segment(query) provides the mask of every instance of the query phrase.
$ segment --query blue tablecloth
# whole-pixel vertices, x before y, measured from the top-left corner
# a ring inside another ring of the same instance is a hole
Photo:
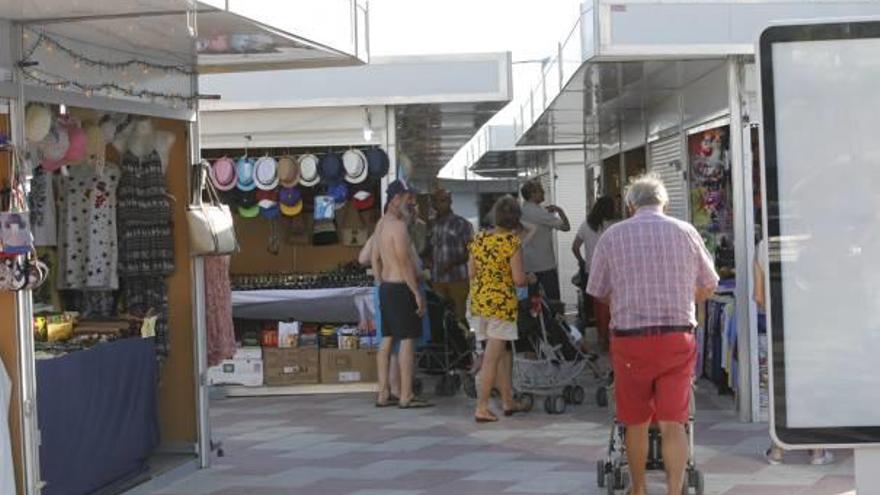
[[[37,361],[36,366],[39,426],[42,440],[40,451],[42,479],[47,482],[43,495],[84,495],[110,485],[121,483],[145,472],[147,459],[158,445],[159,437],[156,382],[157,370],[153,339],[132,338],[104,344],[56,358]]]

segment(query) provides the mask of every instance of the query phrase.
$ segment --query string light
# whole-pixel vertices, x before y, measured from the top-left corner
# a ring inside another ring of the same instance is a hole
[[[41,84],[58,89],[71,88],[83,92],[86,96],[90,96],[96,92],[117,92],[123,95],[143,99],[148,99],[153,102],[162,99],[174,102],[191,103],[199,98],[180,94],[153,91],[149,90],[135,90],[133,82],[128,89],[115,83],[108,83],[88,84],[66,79],[62,77],[52,74],[46,74],[42,75],[31,69],[23,71],[24,75],[28,78]]]
[[[94,59],[84,55],[66,46],[42,33],[38,33],[38,37],[31,48],[27,53],[23,60],[25,62],[31,61],[31,59],[38,49],[42,47],[48,52],[53,52],[56,50],[68,56],[77,63],[84,64],[91,67],[99,67],[103,69],[122,70],[125,76],[130,68],[140,68],[147,73],[151,70],[155,70],[168,73],[174,73],[191,76],[196,73],[184,66],[162,64],[158,64],[139,59],[133,59],[116,62],[110,62]],[[131,30],[134,26],[129,26]]]

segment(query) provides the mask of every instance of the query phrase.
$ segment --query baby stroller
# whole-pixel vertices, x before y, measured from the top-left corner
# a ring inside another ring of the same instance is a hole
[[[536,395],[545,396],[544,407],[547,414],[563,414],[569,404],[578,405],[585,401],[585,391],[581,383],[583,373],[588,367],[597,381],[602,375],[596,362],[597,356],[584,354],[575,343],[564,315],[547,300],[540,286],[530,288],[529,299],[520,302],[520,310],[518,320],[519,339],[514,343],[513,370],[513,388],[528,408],[533,407]]]
[[[431,331],[430,340],[418,348],[416,360],[418,372],[426,375],[440,377],[435,386],[435,396],[451,396],[456,394],[463,384],[468,387],[467,372],[471,364],[470,346],[468,342],[468,330],[457,318],[451,302],[446,300],[430,289],[425,292]],[[424,383],[417,377],[413,384],[414,394],[419,395],[422,391]]]
[[[626,453],[624,437],[626,428],[617,420],[616,415],[613,419],[606,458],[597,462],[597,485],[601,488],[605,488],[608,495],[615,495],[618,490],[624,490],[630,485],[630,476]],[[683,495],[703,495],[705,487],[704,474],[696,468],[695,454],[694,429],[695,410],[694,385],[691,389],[690,410],[688,421],[685,427],[688,438],[688,457],[682,492]],[[655,426],[651,426],[649,433],[649,448],[647,466],[648,471],[664,470],[661,447],[662,441],[659,429]],[[608,393],[612,414],[616,413],[612,382],[608,387]],[[609,375],[612,380],[614,375]]]

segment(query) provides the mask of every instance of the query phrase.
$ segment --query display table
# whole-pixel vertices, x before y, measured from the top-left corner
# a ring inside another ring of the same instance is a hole
[[[349,287],[341,288],[302,290],[268,290],[232,291],[233,314],[234,318],[251,319],[280,320],[294,319],[298,321],[328,323],[354,323],[360,320],[358,306],[372,308],[372,299],[373,287]]]
[[[42,479],[48,484],[41,492],[45,495],[76,495],[92,493],[109,486],[121,484],[147,471],[147,460],[159,443],[157,407],[157,367],[153,339],[132,338],[104,344],[56,358],[36,361],[36,368],[39,428],[41,432],[40,461]]]

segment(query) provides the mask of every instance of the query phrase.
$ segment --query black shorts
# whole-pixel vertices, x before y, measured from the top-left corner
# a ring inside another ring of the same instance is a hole
[[[382,322],[382,332],[384,337],[392,337],[396,340],[421,338],[422,332],[422,318],[417,315],[417,301],[406,283],[382,283],[379,288],[381,318]]]

